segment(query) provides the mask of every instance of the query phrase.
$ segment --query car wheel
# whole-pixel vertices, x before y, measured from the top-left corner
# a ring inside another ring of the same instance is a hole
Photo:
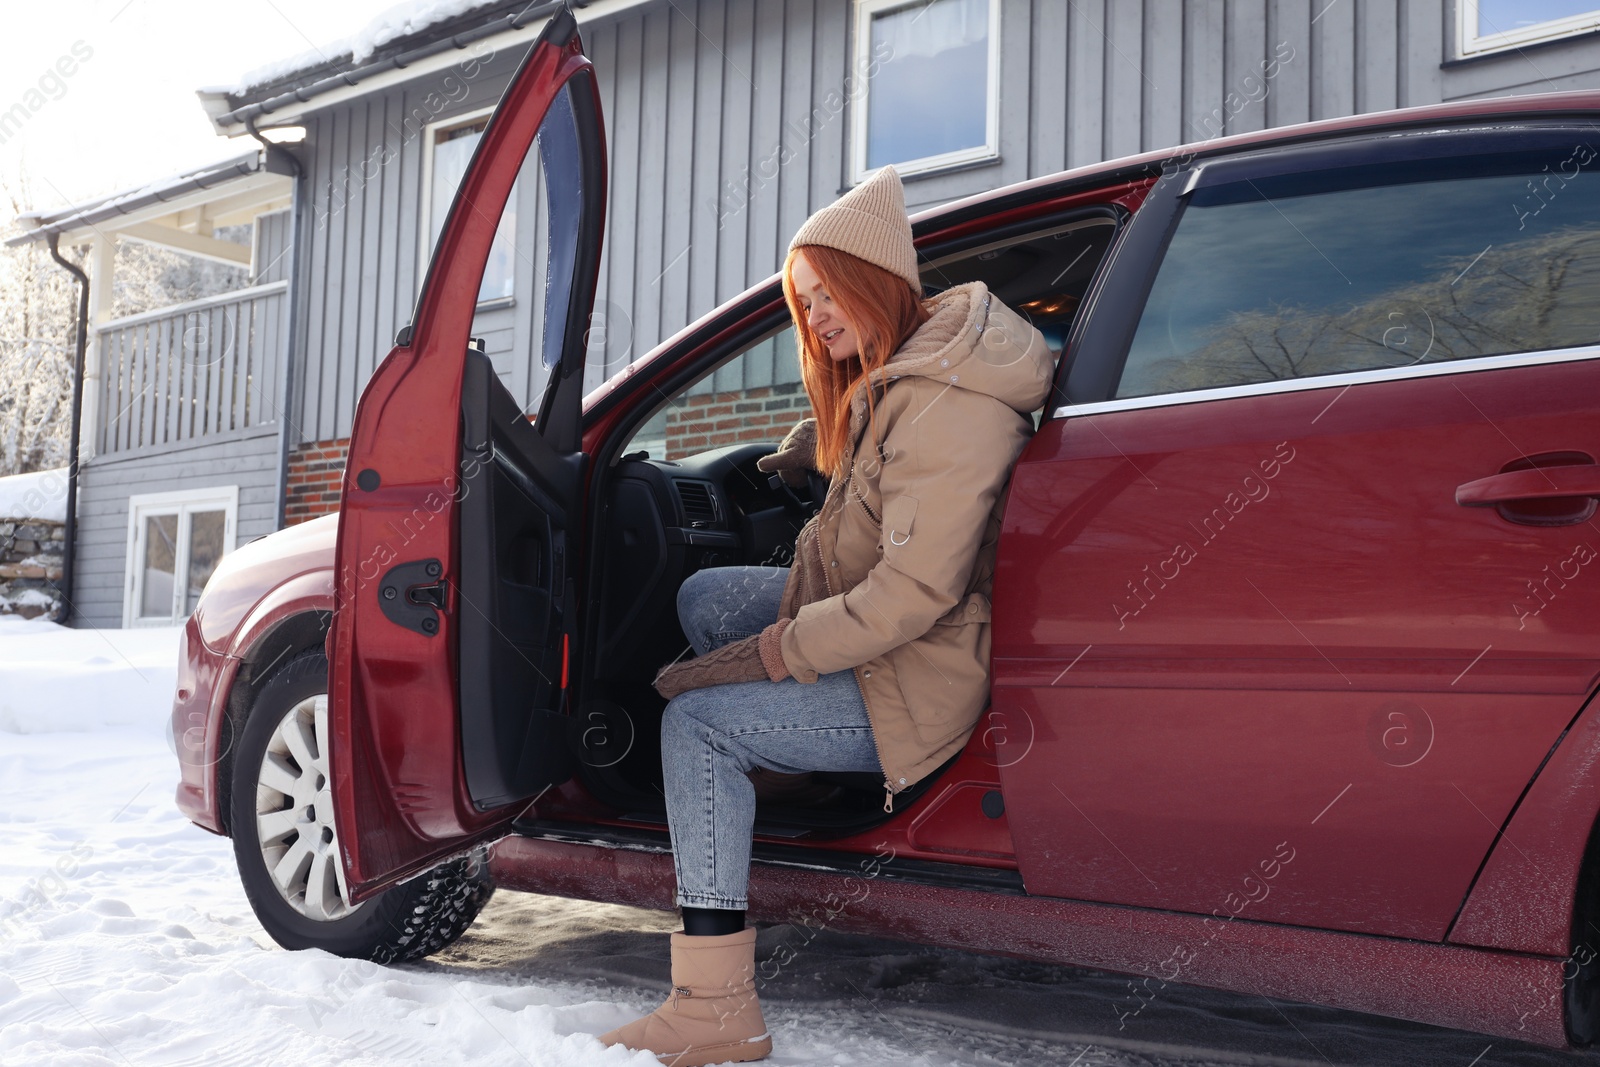
[[[450,861],[359,904],[350,905],[334,827],[328,761],[327,659],[320,648],[301,653],[267,680],[249,710],[233,764],[230,805],[234,850],[245,892],[259,921],[274,940],[287,949],[321,948],[337,955],[386,963],[420,959],[454,942],[465,932],[494,892],[484,848]]]

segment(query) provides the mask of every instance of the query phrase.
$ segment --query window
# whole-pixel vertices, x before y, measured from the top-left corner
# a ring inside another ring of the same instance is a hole
[[[905,175],[998,156],[998,0],[857,0],[854,77],[860,89],[851,93],[857,108],[854,126],[853,181],[889,163]]]
[[[801,379],[795,332],[786,314],[781,327],[676,394],[637,429],[620,454],[669,461],[722,447],[753,442],[778,443],[796,422],[812,413]],[[921,264],[924,285],[941,290],[968,282],[983,281],[995,296],[1039,328],[1052,352],[1058,356],[1082,300],[1117,228],[1118,216],[1109,208],[1088,208],[1042,224],[1037,231],[996,240],[975,234],[962,246],[944,252]]]
[[[130,496],[124,626],[173,625],[189,616],[221,557],[234,548],[238,490],[237,485],[163,494]]]
[[[1541,135],[1545,147],[1508,153],[1378,164],[1200,183],[1184,208],[1138,322],[1115,396],[1133,397],[1592,345],[1600,338],[1600,137],[1587,131]]]
[[[1465,56],[1507,49],[1600,29],[1600,5],[1594,0],[1457,0],[1458,55]]]
[[[1002,301],[1040,329],[1052,351],[1059,355],[1082,300],[1117,227],[1118,215],[1110,208],[1088,208],[1031,233],[995,241],[976,236],[972,244],[928,260],[922,266],[924,283],[941,290],[968,282],[981,281]]]
[[[457,190],[488,121],[488,112],[462,122],[429,128],[427,151],[427,176],[426,224],[429,240],[425,252],[430,252],[437,241]],[[518,189],[514,186],[498,226],[479,291],[479,303],[507,299],[513,295],[516,221]],[[426,258],[424,254],[423,270],[418,277],[425,275]]]
[[[622,454],[646,452],[648,458],[669,461],[733,444],[780,441],[796,422],[810,415],[809,400],[801,382],[794,330],[785,320],[786,326],[733,358],[674,397],[637,430]]]

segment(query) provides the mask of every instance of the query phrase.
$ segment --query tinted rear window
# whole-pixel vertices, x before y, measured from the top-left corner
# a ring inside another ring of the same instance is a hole
[[[1131,397],[1600,343],[1600,137],[1554,151],[1485,160],[1441,160],[1235,182],[1196,190],[1179,221],[1138,324],[1116,395]]]

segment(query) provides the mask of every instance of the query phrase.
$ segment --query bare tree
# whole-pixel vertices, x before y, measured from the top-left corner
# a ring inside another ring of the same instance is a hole
[[[62,466],[68,462],[68,439],[77,294],[74,280],[36,243],[14,248],[0,248],[0,476]],[[30,199],[25,177],[10,182],[0,178],[0,197],[15,215],[30,209]],[[65,251],[68,258],[79,259],[70,249]]]

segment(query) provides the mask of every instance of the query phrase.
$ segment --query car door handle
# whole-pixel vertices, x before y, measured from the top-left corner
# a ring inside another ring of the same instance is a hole
[[[1471,507],[1492,506],[1518,500],[1587,497],[1600,498],[1600,464],[1576,464],[1533,468],[1497,474],[1459,485],[1454,498],[1459,505]]]

